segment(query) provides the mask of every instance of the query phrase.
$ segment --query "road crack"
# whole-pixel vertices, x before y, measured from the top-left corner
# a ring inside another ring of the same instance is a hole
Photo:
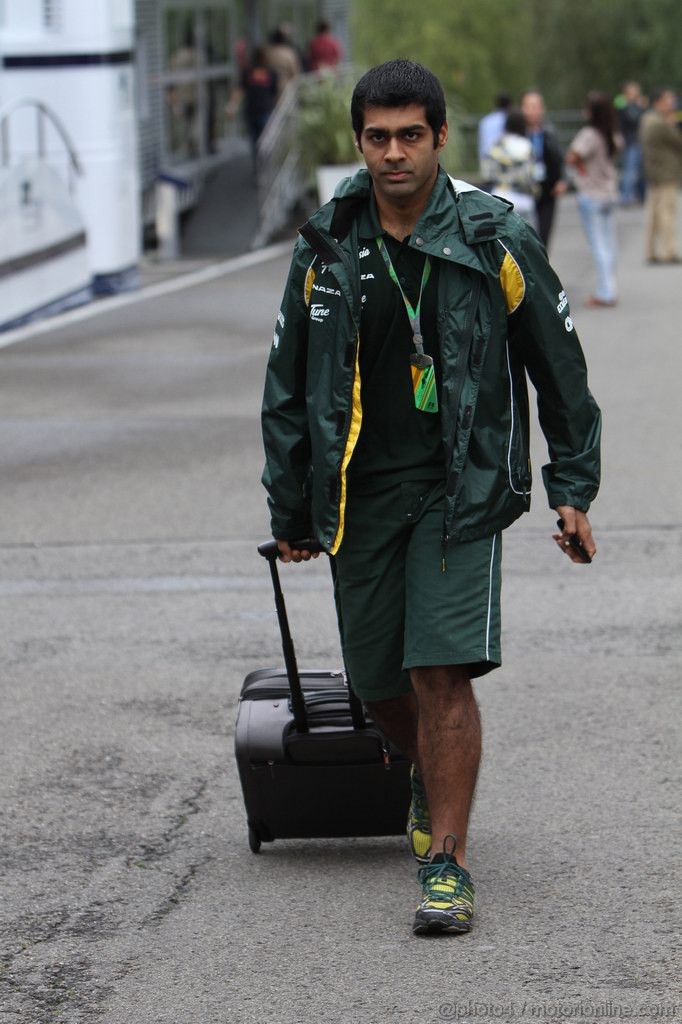
[[[113,906],[126,904],[123,896],[112,893],[111,898],[102,900],[101,891],[83,906],[61,908],[50,915],[17,923],[13,930],[15,936],[26,930],[28,937],[0,956],[0,986],[6,993],[0,1002],[30,1008],[30,1024],[52,1024],[65,1013],[74,1021],[105,1012],[102,1006],[113,990],[112,986],[92,977],[90,961],[82,958],[72,962],[49,961],[49,946],[62,939],[87,936],[94,941],[114,935],[127,923],[124,915],[107,913]],[[193,790],[177,804],[167,827],[156,840],[141,843],[139,854],[124,856],[119,869],[157,868],[177,850],[188,822],[202,810],[201,800],[208,786],[208,779],[196,779]],[[181,869],[169,864],[166,870],[174,879],[171,890],[138,924],[138,930],[160,923],[180,904],[201,868],[211,857],[207,856],[192,861]]]

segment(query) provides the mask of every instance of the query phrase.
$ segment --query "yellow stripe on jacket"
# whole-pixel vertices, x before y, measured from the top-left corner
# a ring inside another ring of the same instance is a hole
[[[345,515],[347,495],[347,469],[359,436],[362,420],[361,383],[359,363],[359,338],[356,348],[355,371],[352,393],[352,408],[351,421],[341,466],[340,479],[341,487],[339,507],[339,523],[336,535],[330,551],[332,555],[336,554],[342,542],[345,526]]]

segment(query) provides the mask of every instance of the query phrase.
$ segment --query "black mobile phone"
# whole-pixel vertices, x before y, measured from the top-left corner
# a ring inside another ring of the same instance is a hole
[[[578,553],[582,561],[591,565],[592,559],[582,543],[575,534],[569,537],[569,546]],[[558,527],[563,533],[564,525],[564,520],[560,518],[557,522]]]

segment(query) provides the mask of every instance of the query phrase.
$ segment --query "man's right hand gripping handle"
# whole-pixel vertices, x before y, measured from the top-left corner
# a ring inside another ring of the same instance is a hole
[[[307,561],[311,558],[317,558],[322,550],[321,546],[316,540],[309,538],[305,538],[300,540],[290,541],[278,540],[277,544],[279,551],[279,558],[283,563]]]

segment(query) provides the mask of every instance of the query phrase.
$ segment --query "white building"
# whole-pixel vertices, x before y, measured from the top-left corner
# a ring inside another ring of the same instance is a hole
[[[312,34],[315,20],[323,15],[332,21],[335,32],[345,40],[346,0],[0,0],[0,223],[4,245],[0,258],[0,328],[101,294],[135,286],[144,224],[154,223],[157,183],[164,178],[176,182],[180,208],[196,201],[205,174],[247,148],[241,126],[225,118],[225,103],[240,76],[240,65],[252,45],[265,39],[271,27],[288,23],[296,43],[302,47]]]

